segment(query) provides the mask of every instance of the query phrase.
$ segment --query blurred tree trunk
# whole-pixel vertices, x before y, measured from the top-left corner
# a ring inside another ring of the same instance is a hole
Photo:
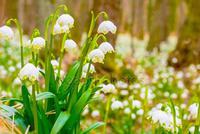
[[[149,1],[145,0],[134,0],[132,5],[133,5],[132,7],[133,21],[132,19],[133,23],[132,27],[133,29],[133,34],[134,36],[139,38],[142,39],[143,39],[144,36],[147,31],[147,7],[148,3],[147,2]]]
[[[154,47],[158,47],[159,44],[163,41],[165,41],[169,34],[175,30],[176,28],[176,12],[178,1],[176,0],[160,0],[152,1],[154,0],[149,0],[148,17],[148,24],[150,35],[150,39],[148,47],[148,50],[152,50]]]
[[[175,65],[178,67],[188,66],[188,64],[192,63],[196,64],[200,63],[200,24],[199,26],[200,18],[200,11],[199,9],[200,5],[200,1],[188,0],[186,0],[188,7],[188,15],[183,25],[180,29],[179,39],[178,42],[176,50],[172,53],[170,57],[175,57],[178,59],[178,63]]]

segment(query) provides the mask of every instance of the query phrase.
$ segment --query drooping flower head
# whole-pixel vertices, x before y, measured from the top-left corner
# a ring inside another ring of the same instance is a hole
[[[93,50],[88,54],[88,58],[91,60],[92,60],[93,63],[98,63],[96,62],[100,63],[104,63],[103,62],[105,56],[103,52],[99,49],[95,49]]]
[[[72,28],[74,24],[74,20],[72,16],[68,14],[63,14],[57,19],[56,23],[58,23],[61,27],[64,26],[69,26],[67,27]]]
[[[117,27],[112,23],[114,22],[108,21],[105,21],[101,22],[101,23],[98,28],[97,32],[99,33],[108,34],[106,33],[110,32],[114,34],[116,33]]]
[[[71,27],[72,28],[74,25],[74,21],[73,17],[68,14],[62,14],[57,20],[55,26],[54,24],[53,34],[59,34],[67,32],[68,33]]]
[[[51,60],[51,63],[54,69],[58,68],[59,64],[57,60]]]
[[[9,40],[13,39],[14,35],[14,34],[13,30],[9,27],[5,25],[1,27],[0,28],[0,39]]]
[[[86,78],[87,72],[89,67],[89,63],[87,63],[83,66],[82,73],[82,78]],[[96,72],[95,69],[94,65],[92,63],[90,66],[89,73],[91,73],[91,74],[95,72]]]
[[[111,44],[107,42],[104,42],[100,44],[99,49],[105,54],[114,52],[114,50]]]
[[[67,39],[65,42],[64,48],[68,51],[72,51],[76,49],[77,47],[77,46],[76,42],[71,39]]]
[[[31,81],[29,82],[34,82],[38,80],[39,76],[39,71],[33,64],[29,63],[27,63],[20,71],[18,75],[19,75],[19,77],[22,81],[27,80]]]

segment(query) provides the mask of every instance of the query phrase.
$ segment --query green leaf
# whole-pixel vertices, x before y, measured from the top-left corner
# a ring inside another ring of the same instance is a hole
[[[80,62],[76,62],[78,63],[75,63],[71,69],[70,68],[69,72],[65,77],[60,87],[59,88],[58,93],[59,99],[63,100],[64,99],[65,99],[67,95],[70,91],[68,90],[70,86],[74,80],[75,77],[80,66]]]
[[[30,126],[35,126],[33,125],[34,123],[33,118],[33,114],[31,109],[31,105],[29,99],[29,94],[28,90],[25,85],[22,85],[22,96],[24,108],[24,117],[27,121],[29,125],[30,123]]]
[[[83,134],[87,134],[91,131],[101,126],[105,125],[105,123],[103,122],[99,122],[95,123],[88,127],[87,129],[80,133]]]
[[[56,121],[52,129],[50,134],[57,134],[63,127],[69,118],[70,114],[69,116],[69,113],[65,112],[61,112]]]
[[[56,96],[56,95],[50,92],[43,92],[38,94],[37,93],[36,99],[37,101],[50,98],[55,98]]]
[[[38,115],[38,123],[39,133],[45,134],[49,134],[50,132],[51,126],[49,120],[48,120],[46,115],[43,109],[41,108],[43,107],[38,105],[37,108],[38,106],[37,110],[38,109],[37,111]]]
[[[86,106],[91,95],[91,90],[88,90],[84,92],[80,98],[72,108],[71,114],[68,121],[67,122],[65,126],[69,129],[68,130],[72,129],[75,124],[77,123],[82,111],[83,111],[84,107]]]

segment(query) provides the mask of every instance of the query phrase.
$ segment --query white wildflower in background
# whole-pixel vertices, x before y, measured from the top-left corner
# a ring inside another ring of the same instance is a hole
[[[64,47],[66,50],[67,51],[74,51],[77,47],[77,45],[75,41],[71,39],[67,39],[65,42]]]
[[[102,84],[102,89],[101,90],[105,93],[115,93],[116,91],[115,86],[113,84],[109,84],[105,85],[107,84]]]
[[[131,117],[133,120],[136,119],[136,115],[133,113],[132,112]]]
[[[141,108],[141,102],[138,100],[133,100],[132,103],[132,107],[139,108]]]
[[[124,113],[126,114],[130,114],[131,113],[131,109],[127,107],[127,108],[124,109]]]
[[[127,96],[129,94],[128,90],[124,90],[126,89],[120,91],[120,95],[125,96]]]
[[[137,110],[136,114],[141,116],[142,114],[143,116],[144,110],[142,109],[138,109],[140,110]]]
[[[128,88],[128,84],[122,81],[117,81],[116,85],[118,89],[119,88],[123,88],[122,89]]]
[[[189,129],[189,132],[192,134],[194,134],[195,130],[195,126],[191,126]],[[199,127],[198,133],[200,133],[200,129]]]
[[[98,48],[99,49],[105,54],[114,52],[114,49],[112,45],[108,42],[103,42],[103,44],[102,42]]]
[[[115,100],[117,101],[112,102],[111,107],[112,110],[117,110],[123,108],[123,103],[121,101]]]
[[[39,79],[39,71],[33,64],[29,63],[27,63],[20,71],[18,75],[19,75],[19,77],[22,81],[26,80],[30,80],[28,81],[34,82]]]
[[[13,30],[9,27],[5,25],[3,26],[1,26],[0,29],[0,39],[6,40],[10,40],[14,38],[14,34]]]
[[[198,111],[199,105],[197,103],[193,103],[193,104],[189,106],[189,110],[190,114],[189,113],[189,118],[194,119],[196,119],[198,115]]]
[[[57,60],[51,60],[51,63],[54,69],[58,68],[59,64]]]
[[[94,110],[91,114],[91,115],[93,118],[98,117],[100,116],[100,112],[98,110]]]
[[[116,33],[117,27],[112,23],[114,22],[108,21],[105,21],[101,22],[101,23],[98,28],[97,32],[99,33],[108,34],[106,33],[110,32],[114,34]]]
[[[89,60],[92,60],[93,63],[103,63],[104,58],[105,56],[103,52],[99,49],[95,49],[91,51],[88,55]]]

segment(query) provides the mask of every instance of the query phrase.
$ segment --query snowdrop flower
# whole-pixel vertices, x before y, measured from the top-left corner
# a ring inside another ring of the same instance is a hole
[[[67,27],[72,28],[74,24],[74,20],[72,16],[68,14],[63,14],[57,19],[56,23],[60,25],[61,27],[64,26],[69,26]]]
[[[16,85],[20,85],[21,83],[21,79],[20,81],[19,77],[18,77],[14,79],[13,84]]]
[[[111,109],[113,110],[117,110],[123,108],[123,103],[120,101],[117,100],[115,101],[111,104]]]
[[[117,87],[120,88],[124,89],[128,87],[128,84],[122,81],[118,81],[116,84]]]
[[[108,85],[102,84],[102,89],[101,90],[105,93],[115,93],[116,91],[115,86],[112,84],[106,84]]]
[[[144,111],[143,109],[139,109],[136,113],[138,115],[143,115]]]
[[[121,90],[120,93],[120,95],[125,96],[127,96],[129,94],[128,90]]]
[[[113,46],[109,43],[108,42],[104,42],[100,44],[99,49],[105,54],[114,52]]]
[[[190,111],[189,117],[193,119],[196,119],[197,118],[199,105],[197,103],[193,103],[193,104],[189,106],[189,113]]]
[[[132,112],[131,117],[132,119],[136,119],[136,115],[133,113]]]
[[[91,115],[93,118],[101,116],[100,115],[100,114],[98,110],[94,110]]]
[[[108,21],[105,21],[101,22],[101,23],[98,28],[97,32],[99,33],[108,34],[106,33],[110,32],[114,34],[116,33],[117,27],[112,23],[114,22]]]
[[[126,106],[130,105],[129,104],[129,103],[126,99],[124,102],[123,100],[123,105]]]
[[[5,25],[3,26],[1,26],[0,29],[0,39],[9,40],[13,39],[14,38],[14,34],[13,30],[9,27]]]
[[[97,63],[97,62],[102,63],[103,63],[103,61],[105,56],[103,52],[99,49],[96,49],[92,50],[88,55],[88,57],[91,61],[92,59],[92,62]]]
[[[86,63],[83,67],[82,71],[86,73],[87,73],[89,67],[89,63]],[[95,72],[95,68],[93,64],[90,65],[90,70],[89,71],[90,73],[94,73]]]
[[[82,72],[82,76],[80,77],[85,78],[86,78],[87,73],[89,65],[89,63],[87,63],[83,66]],[[95,68],[91,63],[89,73],[91,73],[91,74],[95,72]]]
[[[124,109],[124,113],[126,114],[130,114],[131,113],[131,109],[127,107],[127,108]]]
[[[76,49],[77,47],[77,46],[76,42],[71,39],[67,39],[65,42],[64,48],[68,51],[72,51]]]
[[[194,134],[195,130],[195,126],[191,126],[189,129],[189,132],[192,134]],[[200,127],[199,130],[198,132],[200,132]]]
[[[20,70],[19,74],[19,78],[23,81],[24,80],[28,80],[32,82],[36,82],[34,81],[38,80],[39,76],[39,71],[33,64],[29,63],[28,63]]]
[[[27,46],[31,48],[33,52],[34,51],[38,52],[40,49],[45,47],[45,40],[41,37],[35,37],[35,39],[34,37],[32,41],[29,40],[27,43]]]
[[[54,36],[56,34],[60,34],[64,32],[64,31],[58,23],[57,22],[54,26],[53,32]]]
[[[133,100],[132,102],[132,106],[136,108],[141,108],[141,102],[138,100]]]
[[[54,69],[58,68],[59,64],[57,60],[51,60],[51,63]]]

